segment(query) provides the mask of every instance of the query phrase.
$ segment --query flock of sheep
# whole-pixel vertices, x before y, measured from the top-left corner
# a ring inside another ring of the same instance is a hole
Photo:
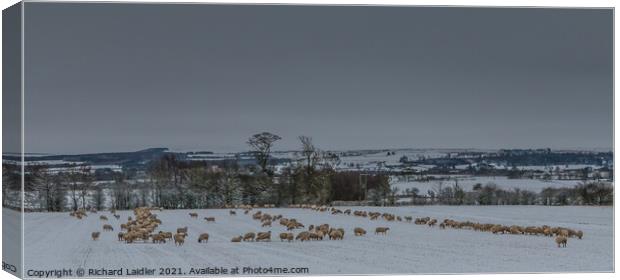
[[[551,227],[547,225],[539,226],[523,226],[513,225],[509,226],[498,224],[487,223],[483,224],[475,222],[467,221],[461,222],[449,219],[445,219],[439,225],[439,229],[446,229],[446,227],[457,229],[470,229],[483,232],[490,232],[494,234],[512,234],[535,235],[540,235],[552,237],[555,236],[555,241],[558,247],[566,247],[568,238],[576,237],[579,239],[583,239],[583,232],[580,230],[574,230],[569,228],[559,227]],[[413,219],[410,215],[402,217],[387,213],[360,211],[351,211],[351,209],[341,210],[333,207],[321,206],[322,207],[302,205],[298,208],[309,208],[318,211],[324,212],[330,210],[333,215],[340,214],[352,215],[362,217],[368,217],[372,220],[376,220],[380,217],[388,221],[398,221],[413,222],[418,225],[427,225],[432,228],[437,224],[438,220],[427,217]]]
[[[455,229],[465,229],[496,234],[511,234],[555,236],[555,241],[558,247],[566,247],[568,239],[573,237],[582,238],[584,232],[563,227],[533,226],[504,225],[487,223],[483,224],[469,221],[457,221],[445,218],[438,226],[438,220],[428,217],[414,218],[410,216],[399,216],[389,213],[385,213],[347,209],[343,210],[334,207],[310,205],[292,205],[291,208],[301,208],[324,212],[330,211],[332,215],[349,215],[376,220],[382,219],[388,222],[405,222],[428,226],[430,228],[437,226],[442,229],[450,228]],[[296,240],[303,241],[336,240],[343,240],[346,231],[342,228],[331,227],[328,223],[317,225],[308,225],[307,230],[294,234],[293,230],[306,228],[306,226],[296,219],[265,213],[261,210],[251,213],[259,205],[230,206],[229,215],[237,216],[237,209],[242,210],[245,215],[251,215],[252,219],[260,223],[261,228],[270,227],[275,223],[283,227],[284,232],[279,233],[279,240],[290,242]],[[118,240],[127,243],[132,243],[137,241],[157,243],[165,243],[173,239],[176,246],[182,246],[188,234],[188,227],[177,228],[176,233],[160,231],[156,231],[161,222],[152,211],[163,209],[150,207],[140,207],[133,210],[135,219],[129,216],[126,223],[121,224],[121,230],[118,234]],[[269,231],[250,232],[230,238],[232,242],[271,241],[273,232]],[[71,216],[80,219],[87,216],[86,210],[81,209],[70,213]],[[197,243],[209,242],[209,234],[205,232],[198,234]],[[366,230],[360,227],[353,228],[354,237],[366,235]],[[388,233],[389,227],[376,227],[374,233],[384,235]],[[103,232],[114,231],[113,227],[106,223],[102,226]],[[98,231],[91,233],[92,240],[98,240],[102,233]],[[198,213],[192,211],[189,215],[191,219],[198,219]],[[205,222],[215,222],[215,217],[204,217]],[[120,215],[116,215],[115,209],[109,212],[119,221]],[[108,222],[107,216],[101,214],[100,221]],[[263,208],[275,208],[275,205],[264,205]],[[92,209],[90,213],[98,213]]]

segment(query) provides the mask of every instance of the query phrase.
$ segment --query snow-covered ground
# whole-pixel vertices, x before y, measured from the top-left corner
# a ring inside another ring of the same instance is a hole
[[[510,190],[517,188],[534,192],[538,192],[548,187],[560,188],[565,187],[571,188],[584,181],[574,180],[549,180],[527,179],[510,179],[504,176],[497,176],[493,177],[487,176],[452,176],[451,179],[424,181],[409,181],[399,180],[397,176],[395,176],[391,187],[395,187],[401,192],[409,188],[418,188],[420,194],[426,194],[428,190],[437,190],[441,181],[442,187],[453,187],[457,182],[459,187],[460,187],[467,191],[472,190],[473,186],[477,184],[485,185],[491,182],[501,189]]]
[[[25,269],[40,270],[66,268],[102,268],[111,269],[148,267],[159,273],[159,268],[175,267],[187,274],[191,268],[220,267],[307,267],[310,274],[385,274],[432,273],[542,272],[613,271],[613,207],[484,206],[417,206],[413,207],[356,207],[352,209],[363,209],[417,217],[431,216],[440,220],[447,218],[489,223],[562,226],[584,231],[583,240],[571,238],[566,248],[558,248],[551,237],[519,235],[497,235],[469,230],[441,229],[404,222],[372,221],[366,218],[317,212],[305,209],[262,209],[265,213],[278,214],[297,219],[305,225],[328,223],[334,227],[343,227],[347,233],[342,241],[280,242],[277,236],[286,229],[275,222],[271,229],[260,227],[259,222],[239,211],[237,216],[229,216],[228,210],[196,210],[200,219],[191,219],[188,214],[191,210],[166,210],[156,213],[162,221],[160,230],[173,231],[182,226],[189,226],[189,236],[184,246],[177,247],[173,243],[159,244],[145,243],[127,244],[117,241],[118,229],[131,213],[127,211],[120,211],[121,218],[119,222],[108,213],[91,214],[83,220],[78,220],[65,213],[25,213]],[[272,242],[254,242],[230,243],[232,237],[245,233],[272,230]],[[100,241],[91,241],[90,236],[92,231],[101,231],[104,222],[99,220],[99,214],[107,214],[115,232],[102,232]],[[377,226],[387,226],[391,229],[386,236],[372,234]],[[211,234],[208,244],[199,244],[196,240],[198,235],[204,232]],[[362,237],[354,237],[353,227],[364,227],[369,234]],[[216,223],[207,223],[202,219],[206,216],[216,217]],[[4,215],[18,215],[18,213],[4,209]]]

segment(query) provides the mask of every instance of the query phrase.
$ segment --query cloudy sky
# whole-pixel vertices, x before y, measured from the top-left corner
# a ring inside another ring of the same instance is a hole
[[[322,149],[470,147],[475,148],[611,148],[613,135],[612,10],[582,9],[510,9],[414,7],[367,7],[87,4],[26,3],[25,10],[25,48],[26,152],[71,153],[136,150],[151,147],[167,147],[179,150],[202,150],[235,151],[248,149],[244,141],[255,132],[270,131],[283,137],[275,149],[297,149],[297,135],[310,135]]]

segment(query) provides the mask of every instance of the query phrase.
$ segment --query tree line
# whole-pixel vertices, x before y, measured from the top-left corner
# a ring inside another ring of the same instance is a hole
[[[241,165],[236,161],[221,161],[217,162],[181,160],[173,153],[168,153],[149,163],[142,176],[135,176],[135,170],[125,170],[113,173],[111,182],[96,182],[93,170],[88,166],[75,165],[67,168],[57,169],[44,165],[25,165],[24,187],[28,195],[26,208],[43,211],[54,211],[75,210],[79,208],[112,208],[122,210],[142,206],[152,206],[172,209],[211,208],[242,204],[274,204],[279,207],[294,204],[328,204],[338,201],[357,201],[363,204],[382,206],[410,204],[487,205],[530,205],[534,204],[553,205],[609,205],[613,203],[613,186],[595,182],[580,184],[572,188],[547,188],[538,193],[519,189],[505,190],[493,184],[477,185],[467,192],[458,185],[444,186],[442,181],[438,181],[437,186],[425,194],[419,194],[418,189],[408,189],[401,192],[392,186],[390,174],[377,171],[370,173],[359,171],[341,171],[335,170],[340,161],[337,154],[322,150],[315,146],[311,137],[299,135],[299,151],[290,164],[274,166],[271,155],[274,145],[283,138],[267,131],[248,137],[247,144],[256,164]],[[3,164],[3,206],[10,205],[11,193],[21,189],[21,171],[18,165]]]

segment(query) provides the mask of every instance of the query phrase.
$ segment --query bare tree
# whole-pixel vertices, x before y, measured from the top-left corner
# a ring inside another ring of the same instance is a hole
[[[268,169],[269,159],[272,147],[275,142],[282,139],[280,136],[267,132],[263,132],[261,133],[255,134],[248,139],[247,143],[251,148],[255,156],[260,167],[262,172],[269,173]]]

